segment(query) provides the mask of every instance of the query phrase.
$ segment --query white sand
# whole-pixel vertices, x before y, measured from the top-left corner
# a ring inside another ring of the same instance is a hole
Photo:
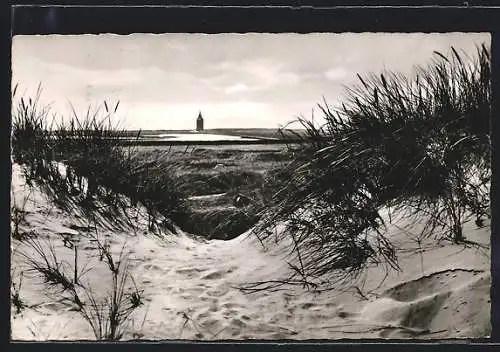
[[[208,241],[183,233],[162,238],[145,234],[145,215],[141,211],[138,218],[140,231],[111,232],[105,229],[99,229],[101,238],[109,240],[113,250],[118,251],[125,242],[130,254],[131,271],[139,288],[143,289],[146,303],[137,310],[125,330],[124,339],[323,339],[354,338],[417,338],[487,337],[490,332],[490,273],[489,226],[479,229],[472,223],[464,226],[467,238],[484,244],[487,248],[479,249],[447,244],[437,245],[432,241],[422,244],[426,250],[421,253],[401,230],[391,229],[391,238],[405,250],[399,251],[402,272],[392,272],[380,286],[384,273],[383,268],[370,268],[357,284],[366,297],[362,298],[354,288],[345,287],[319,294],[305,291],[299,287],[284,291],[244,294],[235,287],[249,282],[275,279],[287,274],[286,247],[271,247],[265,252],[255,237],[241,236],[230,241]],[[94,339],[91,329],[83,319],[66,304],[51,300],[40,278],[24,273],[20,294],[25,303],[32,306],[15,315],[12,311],[12,338],[18,340],[73,339]],[[82,225],[77,216],[68,216],[52,206],[39,191],[28,194],[30,201],[26,202],[26,222],[20,226],[25,230],[36,229],[46,240],[52,240],[59,255],[70,262],[73,251],[63,246],[60,233],[77,234],[70,225]],[[96,266],[85,275],[85,280],[92,283],[95,292],[104,294],[109,288],[108,272],[95,257],[95,245],[83,238],[79,245],[81,258]],[[13,165],[13,201],[21,205],[28,196],[18,165]],[[12,278],[16,283],[24,266],[18,252],[27,248],[21,243],[12,239]]]

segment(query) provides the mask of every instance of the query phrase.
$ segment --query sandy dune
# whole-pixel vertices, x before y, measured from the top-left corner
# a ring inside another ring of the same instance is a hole
[[[137,220],[140,230],[111,231],[104,228],[99,229],[99,236],[107,240],[117,253],[124,243],[130,255],[131,271],[139,288],[143,289],[146,303],[138,309],[126,330],[124,339],[327,339],[350,338],[416,338],[485,337],[490,334],[490,226],[479,228],[471,222],[465,225],[467,239],[483,244],[482,248],[444,243],[437,245],[432,241],[423,244],[420,251],[402,230],[391,228],[391,237],[400,248],[399,255],[402,272],[391,272],[380,285],[386,273],[380,268],[371,268],[353,286],[320,293],[308,292],[299,287],[273,292],[244,293],[237,287],[246,283],[279,278],[287,274],[286,246],[270,245],[266,251],[253,236],[241,236],[230,241],[206,240],[179,231],[178,235],[156,236],[147,233],[144,211],[138,208]],[[70,262],[73,251],[62,244],[61,236],[80,236],[81,263],[88,262],[91,269],[85,276],[97,292],[107,292],[109,283],[107,270],[95,257],[96,244],[82,235],[85,225],[77,215],[69,216],[51,205],[38,190],[28,194],[18,165],[13,165],[12,201],[21,204],[30,196],[25,205],[26,221],[19,226],[25,231],[35,229],[46,241],[52,241],[59,256]],[[91,329],[83,319],[65,303],[51,300],[41,279],[24,272],[20,295],[30,307],[17,314],[13,309],[11,330],[13,339],[30,340],[61,339],[94,339]],[[28,250],[23,243],[12,239],[12,278],[15,283],[24,267],[20,252]]]

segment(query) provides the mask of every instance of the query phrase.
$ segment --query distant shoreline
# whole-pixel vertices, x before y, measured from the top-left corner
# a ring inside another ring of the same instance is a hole
[[[160,130],[128,131],[124,131],[122,143],[126,145],[155,146],[159,146],[164,145],[168,146],[173,145],[252,145],[275,144],[286,144],[303,142],[301,138],[303,131],[288,130],[282,133],[277,129],[266,129],[262,128],[256,129],[229,129],[207,129],[202,131],[188,130]],[[190,137],[188,138],[182,138],[182,134]],[[200,136],[199,140],[196,136]]]
[[[121,144],[125,146],[157,146],[196,145],[258,145],[281,144],[296,144],[302,142],[301,140],[297,139],[256,139],[250,140],[246,139],[238,140],[201,140],[197,141],[189,140],[161,139],[122,139]]]

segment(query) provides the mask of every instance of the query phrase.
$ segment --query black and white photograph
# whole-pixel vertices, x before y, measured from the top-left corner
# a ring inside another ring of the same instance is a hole
[[[139,341],[193,340],[202,341],[385,339],[452,339],[488,338],[491,334],[490,180],[491,176],[491,37],[489,33],[217,33],[17,35],[12,37],[11,226],[11,339],[18,341],[76,340]]]

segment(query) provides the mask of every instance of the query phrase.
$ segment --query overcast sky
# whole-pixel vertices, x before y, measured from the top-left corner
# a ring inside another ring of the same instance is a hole
[[[245,128],[255,127],[272,128],[290,121],[298,115],[310,116],[312,108],[324,98],[333,105],[341,99],[342,85],[355,81],[355,73],[379,72],[385,68],[410,73],[414,65],[428,63],[434,49],[446,53],[451,46],[473,53],[476,44],[490,43],[490,34],[329,34],[227,34],[213,35],[172,33],[163,35],[141,34],[122,36],[107,34],[101,35],[49,36],[17,36],[13,38],[12,59],[13,83],[20,83],[19,93],[33,94],[39,81],[43,87],[42,101],[52,103],[54,111],[68,115],[70,101],[80,112],[90,104],[94,106],[105,100],[111,102],[120,101],[118,118],[122,126],[131,129],[193,129],[199,109],[204,114],[206,128],[240,127]],[[315,118],[320,119],[317,111]]]

